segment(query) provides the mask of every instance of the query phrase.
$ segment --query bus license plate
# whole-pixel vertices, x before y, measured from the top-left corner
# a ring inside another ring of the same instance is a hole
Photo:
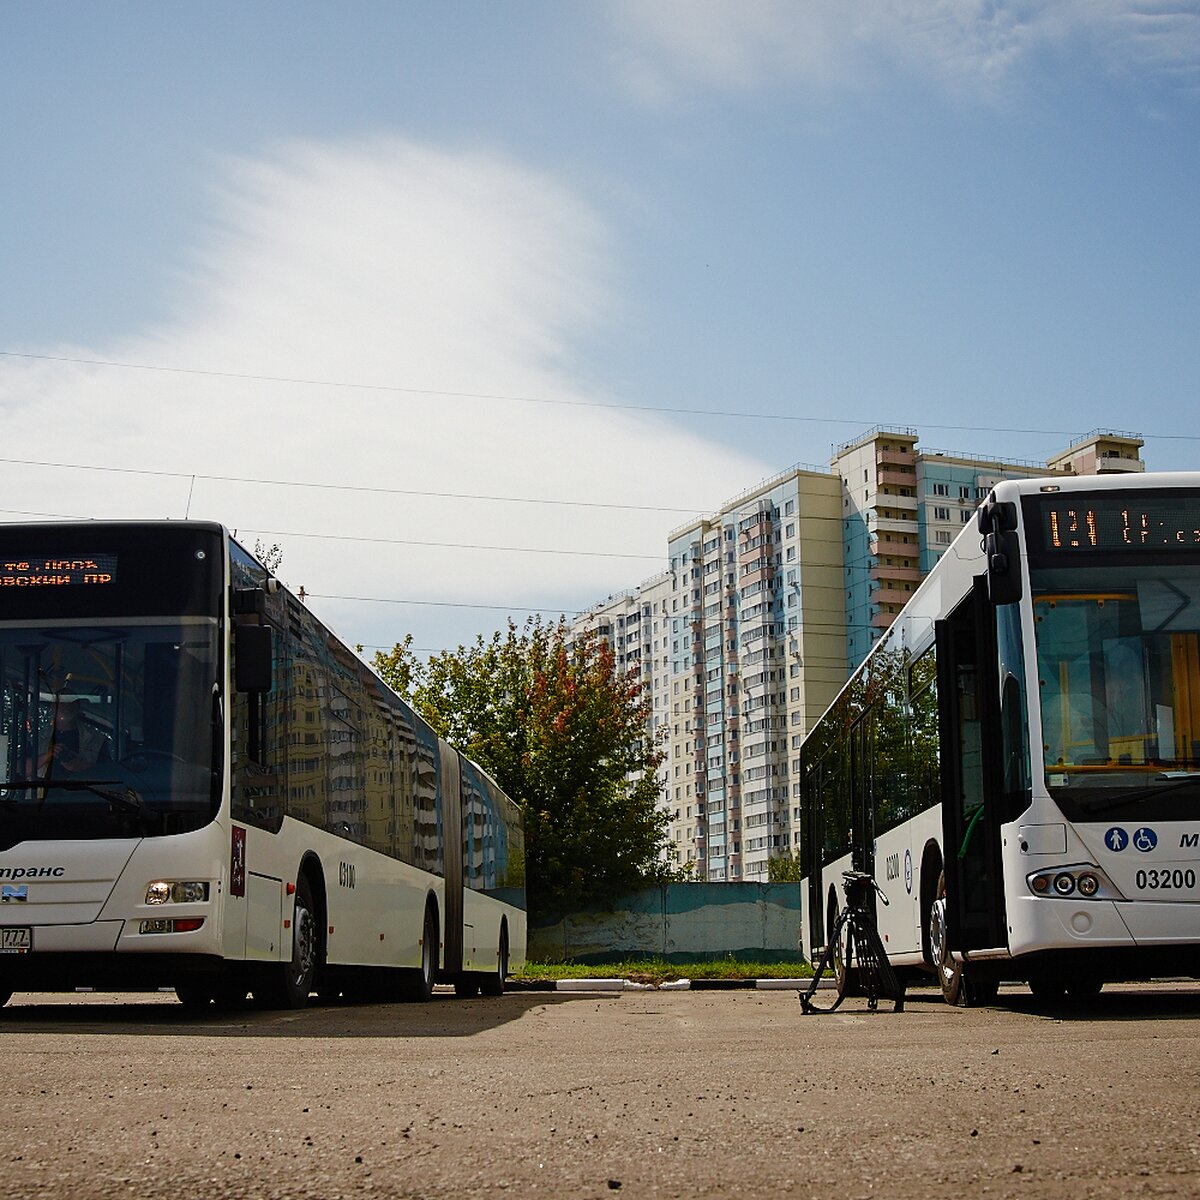
[[[15,927],[0,927],[0,953],[28,953],[32,947],[32,927]]]

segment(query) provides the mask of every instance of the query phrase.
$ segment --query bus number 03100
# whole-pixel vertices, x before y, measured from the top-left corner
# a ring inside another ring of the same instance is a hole
[[[1135,886],[1140,890],[1193,890],[1196,885],[1196,872],[1192,869],[1151,868],[1136,871]]]

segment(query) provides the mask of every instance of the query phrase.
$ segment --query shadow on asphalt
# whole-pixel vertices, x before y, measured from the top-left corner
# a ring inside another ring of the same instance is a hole
[[[1195,1020],[1200,1013],[1200,990],[1180,986],[1171,990],[1122,988],[1107,989],[1097,996],[1086,998],[1066,998],[1056,1001],[1039,1000],[1027,992],[1015,991],[1001,994],[996,1006],[1037,1017],[1059,1021],[1122,1022],[1149,1020]]]
[[[1095,997],[1065,997],[1056,1001],[1038,1000],[1021,984],[1002,987],[997,1001],[987,1007],[1058,1021],[1088,1021],[1195,1020],[1200,1013],[1200,984],[1186,983],[1111,984]],[[906,995],[906,1007],[915,1003],[941,1005],[945,1003],[936,988],[910,988]]]
[[[20,995],[0,1010],[0,1033],[82,1034],[227,1037],[368,1038],[468,1037],[501,1027],[536,1010],[558,1004],[614,1002],[619,995],[575,993],[516,993],[494,998],[459,999],[438,994],[427,1003],[359,1004],[313,1000],[304,1010],[262,1011],[251,1006],[197,1013],[160,994],[144,1000],[68,994],[48,1001],[22,1002]]]

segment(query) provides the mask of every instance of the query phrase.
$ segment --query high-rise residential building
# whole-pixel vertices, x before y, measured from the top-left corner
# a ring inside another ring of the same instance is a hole
[[[1049,476],[1063,473],[1086,474],[1145,470],[1139,454],[1143,441],[1138,435],[1095,430],[1046,462],[1008,460],[917,448],[918,435],[915,429],[878,427],[836,448],[832,467],[843,483],[844,565],[846,595],[848,667],[855,667],[887,628],[927,572],[973,516],[976,506],[1000,480]]]
[[[576,629],[592,629],[611,641],[619,666],[637,670],[653,697],[650,735],[662,738],[666,757],[659,774],[675,857],[700,879],[766,881],[770,859],[794,854],[799,837],[798,754],[800,742],[930,569],[1000,479],[1142,469],[1140,436],[1096,430],[1046,463],[1017,462],[918,449],[917,430],[876,428],[836,448],[830,468],[798,465],[733,498],[717,512],[682,525],[668,535],[669,571],[593,606],[574,620]]]

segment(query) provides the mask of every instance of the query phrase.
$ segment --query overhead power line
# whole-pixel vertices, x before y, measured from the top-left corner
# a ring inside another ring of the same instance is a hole
[[[376,544],[415,546],[429,548],[574,556],[643,560],[661,563],[664,556],[617,552],[535,547],[507,546],[445,542],[426,540],[373,537],[345,534],[331,534],[263,529],[241,527],[241,532],[268,536]],[[39,512],[24,510],[0,509],[0,513],[57,520],[71,520],[103,521],[103,518],[85,517],[70,514]]]
[[[414,539],[388,538],[346,534],[328,534],[242,527],[240,531],[267,536],[377,544],[398,545],[461,550],[483,550],[510,553],[522,553],[643,560],[662,562],[664,556],[617,552],[535,547],[528,547],[446,542]]]
[[[655,413],[670,416],[730,418],[804,424],[849,425],[863,428],[896,423],[848,416],[809,416],[793,413],[776,413],[619,403],[608,401],[569,399],[529,395],[429,388],[417,386],[241,372],[83,357],[0,350],[0,357],[114,369],[241,381],[456,399],[475,399],[576,408]],[[1044,429],[937,423],[925,423],[926,428],[963,432],[996,433],[1052,437],[1076,437],[1079,430]],[[1156,434],[1147,436],[1153,440],[1198,441],[1200,435],[1174,434]]]
[[[184,480],[233,483],[278,487],[303,488],[332,491],[440,499],[471,500],[492,503],[510,503],[630,511],[683,514],[691,515],[699,509],[664,506],[585,501],[523,496],[508,496],[472,493],[457,493],[365,485],[328,483],[142,468],[134,468],[13,458],[0,458],[0,463],[54,469],[77,470]]]

